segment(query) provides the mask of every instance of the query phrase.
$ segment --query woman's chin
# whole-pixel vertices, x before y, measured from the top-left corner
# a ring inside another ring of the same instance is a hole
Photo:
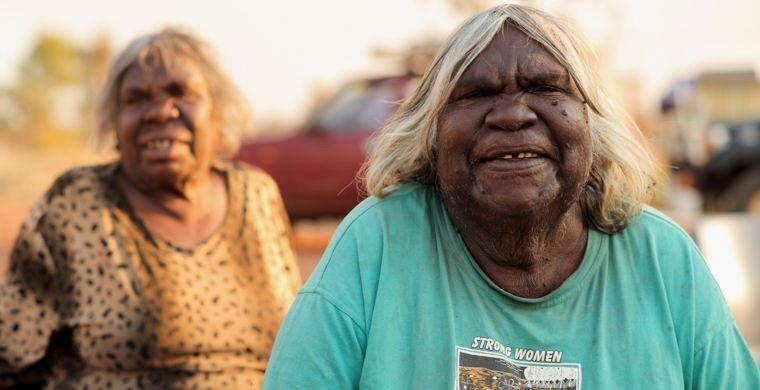
[[[185,182],[192,176],[193,170],[191,165],[186,163],[174,160],[159,162],[161,163],[154,162],[140,170],[136,182],[151,189],[164,188],[173,188]]]
[[[487,196],[480,194],[478,203],[481,203],[483,210],[487,210],[488,214],[504,217],[525,217],[537,214],[543,214],[548,208],[557,206],[552,203],[552,199],[546,199],[538,193],[522,193],[516,192],[509,192]]]

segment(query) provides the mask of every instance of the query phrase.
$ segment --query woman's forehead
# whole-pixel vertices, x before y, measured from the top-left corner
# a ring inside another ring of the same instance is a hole
[[[564,79],[569,77],[568,71],[547,49],[518,29],[507,24],[493,39],[489,44],[473,61],[464,72],[461,81],[473,78],[500,78],[507,75],[526,76],[539,76],[543,78],[560,78]]]
[[[122,89],[130,86],[133,84],[141,84],[161,82],[162,80],[181,81],[190,83],[195,82],[204,82],[203,74],[200,66],[192,59],[184,55],[177,55],[173,56],[162,56],[162,59],[148,59],[149,57],[138,58],[133,64],[129,66],[125,72],[122,84]]]

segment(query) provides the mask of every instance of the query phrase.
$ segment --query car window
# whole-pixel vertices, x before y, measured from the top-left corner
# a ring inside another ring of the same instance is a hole
[[[410,83],[397,79],[391,79],[380,81],[360,81],[349,84],[344,87],[314,113],[311,120],[312,125],[326,131],[335,132],[364,131],[377,129],[386,122],[396,109],[400,100],[407,91],[403,86]]]

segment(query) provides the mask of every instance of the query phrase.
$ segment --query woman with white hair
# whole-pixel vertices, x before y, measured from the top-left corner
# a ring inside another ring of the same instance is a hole
[[[108,388],[219,388],[259,388],[275,336],[300,282],[291,243],[289,225],[278,190],[272,179],[263,172],[224,161],[235,152],[239,132],[250,122],[245,101],[215,60],[211,51],[201,39],[173,27],[137,39],[121,52],[111,67],[100,112],[102,119],[101,136],[115,139],[120,158],[109,164],[74,168],[61,176],[27,216],[13,250],[8,276],[0,285],[0,387],[45,384],[51,388],[103,389]]]
[[[516,5],[503,5],[488,10],[468,20],[445,44],[419,86],[380,133],[365,170],[367,188],[373,196],[358,206],[341,224],[316,270],[301,290],[280,331],[264,383],[271,389],[340,388],[493,388],[506,379],[518,383],[554,383],[560,378],[577,378],[577,388],[724,388],[760,388],[757,368],[710,273],[690,238],[663,215],[643,204],[653,184],[654,164],[633,124],[614,108],[593,76],[585,46],[565,23],[540,11]]]

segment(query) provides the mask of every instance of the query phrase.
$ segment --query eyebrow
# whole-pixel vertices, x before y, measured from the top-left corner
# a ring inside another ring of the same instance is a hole
[[[130,86],[126,88],[121,88],[120,91],[119,95],[123,96],[127,96],[135,94],[141,94],[145,93],[145,89],[143,88],[132,86]]]
[[[143,93],[147,90],[157,87],[161,89],[171,88],[175,86],[180,86],[192,90],[200,88],[199,85],[202,85],[203,80],[196,77],[188,77],[186,78],[169,80],[168,82],[158,85],[150,82],[146,89],[146,85],[133,85],[123,84],[120,93],[128,94],[133,93]]]
[[[517,77],[527,81],[536,82],[543,82],[547,83],[556,82],[569,82],[572,80],[567,70],[562,72],[519,72]]]
[[[454,88],[461,88],[465,87],[470,89],[474,88],[479,89],[486,88],[492,88],[500,84],[501,80],[497,75],[490,72],[474,71],[476,72],[470,71],[463,74],[457,82]]]

